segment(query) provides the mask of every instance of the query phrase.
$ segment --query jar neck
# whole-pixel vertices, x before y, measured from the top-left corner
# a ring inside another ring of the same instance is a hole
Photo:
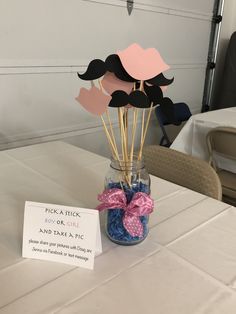
[[[119,155],[119,160],[115,159],[112,156],[111,158],[111,162],[110,167],[118,171],[139,171],[145,167],[144,164],[143,158],[139,159],[138,160],[138,156],[134,155],[132,161],[130,160],[123,160],[121,155],[120,157]]]

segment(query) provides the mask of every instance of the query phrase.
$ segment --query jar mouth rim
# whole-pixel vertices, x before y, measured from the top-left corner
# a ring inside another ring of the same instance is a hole
[[[128,159],[129,160],[123,160],[123,156],[122,155],[118,156],[122,158],[119,158],[119,160],[114,158],[112,155],[111,160],[111,162],[110,167],[116,170],[124,171],[126,170],[130,171],[131,170],[140,170],[144,168],[145,168],[143,158],[139,159],[137,154],[134,154],[132,160]]]
[[[140,159],[139,156],[137,153],[134,153],[132,159],[132,161],[130,161],[130,154],[128,154],[128,156],[126,157],[128,157],[127,161],[123,159],[123,155],[122,154],[118,154],[119,160],[116,157],[112,156],[110,158],[111,161],[118,161],[121,160],[119,161],[125,162],[142,162],[143,160],[143,155]]]

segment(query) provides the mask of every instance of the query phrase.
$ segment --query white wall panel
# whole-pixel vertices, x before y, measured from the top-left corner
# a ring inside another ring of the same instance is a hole
[[[74,0],[70,0],[69,4],[64,0],[57,0],[55,5],[55,1],[49,0],[24,0],[18,1],[2,0],[0,10],[0,34],[1,42],[0,65],[40,65],[79,65],[84,64],[95,57],[103,58],[109,54],[125,47],[133,42],[137,42],[146,47],[155,46],[169,63],[182,62],[201,62],[206,60],[207,46],[209,35],[210,22],[201,20],[143,10],[137,10],[129,17],[125,8],[112,5]]]
[[[135,0],[134,9],[131,16],[127,14],[126,1],[120,0],[40,0],[0,0],[0,38],[1,42],[0,57],[0,143],[1,147],[9,147],[9,143],[25,143],[33,139],[40,141],[42,137],[53,136],[57,138],[68,136],[74,132],[89,133],[95,128],[100,125],[100,121],[84,111],[73,99],[78,93],[81,83],[77,78],[76,71],[83,71],[90,60],[96,58],[103,58],[119,49],[123,49],[133,42],[137,42],[146,47],[155,47],[159,50],[165,61],[171,65],[172,70],[165,74],[169,77],[175,76],[175,82],[169,89],[167,94],[171,96],[174,101],[186,101],[194,112],[200,111],[211,22],[211,13],[213,5],[213,0],[204,1],[186,0]]]
[[[174,102],[184,102],[190,105],[190,110],[191,108],[192,113],[196,113],[200,112],[201,108],[202,94],[204,86],[205,67],[188,67],[184,68],[177,68],[170,71],[173,75],[175,79],[173,84],[170,85],[165,94],[170,97]]]
[[[138,3],[148,4],[154,6],[159,6],[165,8],[169,8],[173,10],[175,9],[177,10],[181,10],[191,12],[195,12],[204,15],[208,15],[212,14],[213,4],[214,4],[214,0],[199,0],[195,1],[185,0],[167,0],[169,1],[163,0],[157,0],[159,1],[153,0],[136,0],[133,2]]]
[[[99,126],[100,124],[100,119],[89,114],[74,99],[78,93],[79,81],[75,73],[63,74],[52,73],[48,74],[8,75],[0,75],[0,93],[1,97],[0,116],[0,144],[16,141],[21,141],[26,138],[39,137],[43,137],[48,135],[59,134],[57,138],[60,138],[60,134],[68,132],[79,131]],[[176,102],[181,101],[193,104],[193,111],[198,111],[198,105],[201,101],[201,94],[204,82],[203,77],[205,68],[187,68],[183,69],[177,68],[169,72],[170,76],[175,75],[175,82],[170,86],[165,94]],[[110,109],[112,119],[116,124],[116,109]]]
[[[214,2],[214,0],[200,0],[196,1],[184,0],[134,0],[134,9],[152,10],[167,13],[176,14],[180,15],[185,13],[190,15],[190,13],[201,19],[208,18],[211,16]],[[81,0],[88,2],[96,2],[101,3],[112,4],[118,6],[126,6],[126,0]]]

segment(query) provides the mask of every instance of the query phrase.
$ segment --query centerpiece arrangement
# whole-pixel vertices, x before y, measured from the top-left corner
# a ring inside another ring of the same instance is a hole
[[[90,62],[84,74],[78,74],[80,80],[91,81],[91,88],[87,89],[82,87],[76,100],[88,111],[95,115],[100,116],[112,155],[111,167],[105,179],[105,190],[97,197],[101,203],[96,209],[101,210],[107,209],[107,216],[106,229],[108,237],[114,242],[125,245],[131,245],[141,242],[148,235],[148,216],[153,211],[154,203],[150,196],[150,179],[142,159],[142,153],[153,108],[159,104],[168,115],[172,114],[173,103],[170,98],[163,96],[163,92],[174,80],[165,78],[163,72],[170,68],[163,60],[155,48],[144,49],[137,44],[132,44],[127,49],[108,56],[105,61],[96,58]],[[119,146],[114,130],[110,115],[110,110],[116,110],[119,124]],[[140,143],[136,154],[134,150],[136,140]],[[141,119],[141,127],[138,131],[137,123]]]

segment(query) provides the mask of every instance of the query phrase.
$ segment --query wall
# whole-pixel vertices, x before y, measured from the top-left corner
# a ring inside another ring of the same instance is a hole
[[[156,47],[171,68],[165,76],[175,78],[174,84],[168,88],[167,94],[174,102],[183,101],[188,103],[193,113],[200,111],[201,105],[212,13],[213,0],[178,0],[142,0],[136,1],[132,15],[128,17],[125,0],[56,0],[23,0],[19,1],[9,0],[1,0],[0,5],[0,36],[1,40],[0,61],[0,149],[15,147],[48,140],[63,139],[102,154],[107,154],[104,145],[105,138],[103,134],[100,120],[85,112],[74,99],[77,95],[82,83],[78,80],[76,71],[83,72],[91,59],[98,58],[104,59],[108,55],[119,49],[123,49],[133,42],[138,42],[144,47]],[[157,142],[159,135],[154,119],[149,134],[149,142]],[[114,110],[111,117],[115,127],[117,127],[117,119]]]

